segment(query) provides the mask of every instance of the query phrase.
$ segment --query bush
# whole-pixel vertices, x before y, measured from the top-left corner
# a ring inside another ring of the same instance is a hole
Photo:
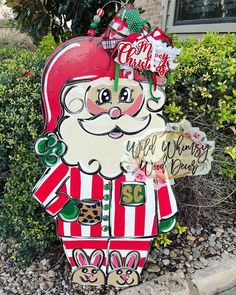
[[[36,158],[34,154],[33,147],[34,141],[42,131],[42,117],[40,107],[40,79],[41,71],[44,61],[38,52],[33,53],[26,50],[7,46],[0,46],[0,53],[0,121],[1,179],[2,195],[0,201],[0,220],[1,228],[0,235],[3,237],[13,237],[17,239],[18,244],[15,250],[15,256],[20,263],[25,264],[29,262],[39,253],[43,251],[55,240],[53,220],[41,209],[39,205],[33,198],[31,194],[32,188],[45,169]]]
[[[210,211],[212,218],[212,214],[221,211],[235,214],[235,210],[232,212],[236,202],[234,195],[236,170],[235,160],[235,133],[236,113],[236,93],[235,84],[236,62],[236,38],[234,34],[221,35],[216,33],[207,33],[201,40],[191,37],[183,41],[176,39],[174,41],[175,47],[182,47],[182,52],[178,58],[178,66],[172,74],[172,79],[166,90],[168,103],[165,107],[164,112],[169,121],[173,121],[177,122],[184,118],[188,119],[194,127],[198,127],[206,132],[209,139],[215,141],[215,151],[213,156],[214,160],[211,171],[208,176],[188,177],[177,181],[176,190],[179,197],[179,209],[187,208],[187,210],[182,212],[186,216],[186,221],[190,221],[189,212],[189,206],[197,212],[190,215],[201,218],[203,211],[206,216]]]
[[[179,64],[177,68],[172,75],[172,81],[170,85],[167,89],[167,96],[169,104],[166,108],[165,111],[171,121],[179,120],[181,117],[186,116],[192,119],[198,117],[214,124],[216,130],[236,124],[236,92],[235,85],[236,63],[236,38],[234,34],[221,35],[216,33],[207,33],[201,41],[193,37],[189,38],[184,41],[175,40],[175,46],[183,49],[177,60]]]
[[[52,34],[49,34],[42,38],[42,39],[38,47],[38,50],[42,56],[43,57],[46,59],[53,51],[57,46],[62,43],[61,39],[59,39],[59,43],[55,42],[54,38]]]

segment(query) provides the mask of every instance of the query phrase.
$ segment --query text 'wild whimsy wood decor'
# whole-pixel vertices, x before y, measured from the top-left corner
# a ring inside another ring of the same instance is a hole
[[[73,271],[72,282],[86,285],[110,285],[122,288],[137,285],[151,245],[153,237],[174,227],[177,208],[172,186],[175,178],[191,175],[206,174],[209,170],[212,159],[213,143],[208,141],[205,134],[186,121],[179,124],[166,124],[161,111],[165,101],[164,89],[170,70],[176,67],[174,60],[181,51],[173,47],[171,40],[159,28],[151,30],[149,23],[141,18],[138,10],[131,5],[124,5],[116,15],[103,35],[95,38],[95,30],[103,14],[103,9],[98,10],[87,36],[74,38],[60,45],[47,60],[42,79],[42,92],[45,128],[43,134],[35,143],[35,152],[48,168],[34,188],[33,194],[49,214],[53,216],[57,224],[57,234],[60,238]]]

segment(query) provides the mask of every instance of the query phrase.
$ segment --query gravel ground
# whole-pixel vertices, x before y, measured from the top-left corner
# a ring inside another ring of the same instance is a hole
[[[159,276],[169,272],[176,272],[180,277],[191,280],[191,276],[197,269],[201,269],[207,266],[210,260],[215,260],[236,254],[236,222],[230,219],[224,221],[220,221],[206,225],[197,225],[188,229],[184,234],[180,235],[172,233],[170,237],[174,242],[169,246],[158,250],[154,249],[150,253],[142,279],[143,282],[154,279]],[[13,240],[5,242],[0,241],[0,295],[4,294],[33,294],[38,295],[45,294],[68,295],[79,295],[106,294],[113,295],[117,293],[117,290],[110,288],[97,288],[86,286],[70,285],[70,266],[63,255],[58,261],[52,253],[46,256],[43,260],[34,262],[24,271],[12,268],[11,251]]]

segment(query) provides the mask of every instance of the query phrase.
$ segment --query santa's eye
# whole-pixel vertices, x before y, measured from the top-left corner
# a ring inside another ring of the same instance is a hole
[[[111,103],[111,91],[109,89],[105,88],[98,90],[98,98],[96,102],[99,106],[100,105],[107,103]]]
[[[129,103],[133,102],[132,94],[132,90],[127,87],[123,87],[120,92],[119,99],[120,102],[123,103]]]

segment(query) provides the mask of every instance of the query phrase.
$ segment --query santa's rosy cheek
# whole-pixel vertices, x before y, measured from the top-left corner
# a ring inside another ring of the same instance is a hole
[[[143,104],[144,98],[143,94],[140,94],[131,106],[122,113],[132,116],[136,114],[141,108]]]
[[[87,105],[86,105],[88,110],[91,114],[96,115],[102,113],[107,112],[107,110],[98,105],[90,99],[88,97],[87,101]]]

